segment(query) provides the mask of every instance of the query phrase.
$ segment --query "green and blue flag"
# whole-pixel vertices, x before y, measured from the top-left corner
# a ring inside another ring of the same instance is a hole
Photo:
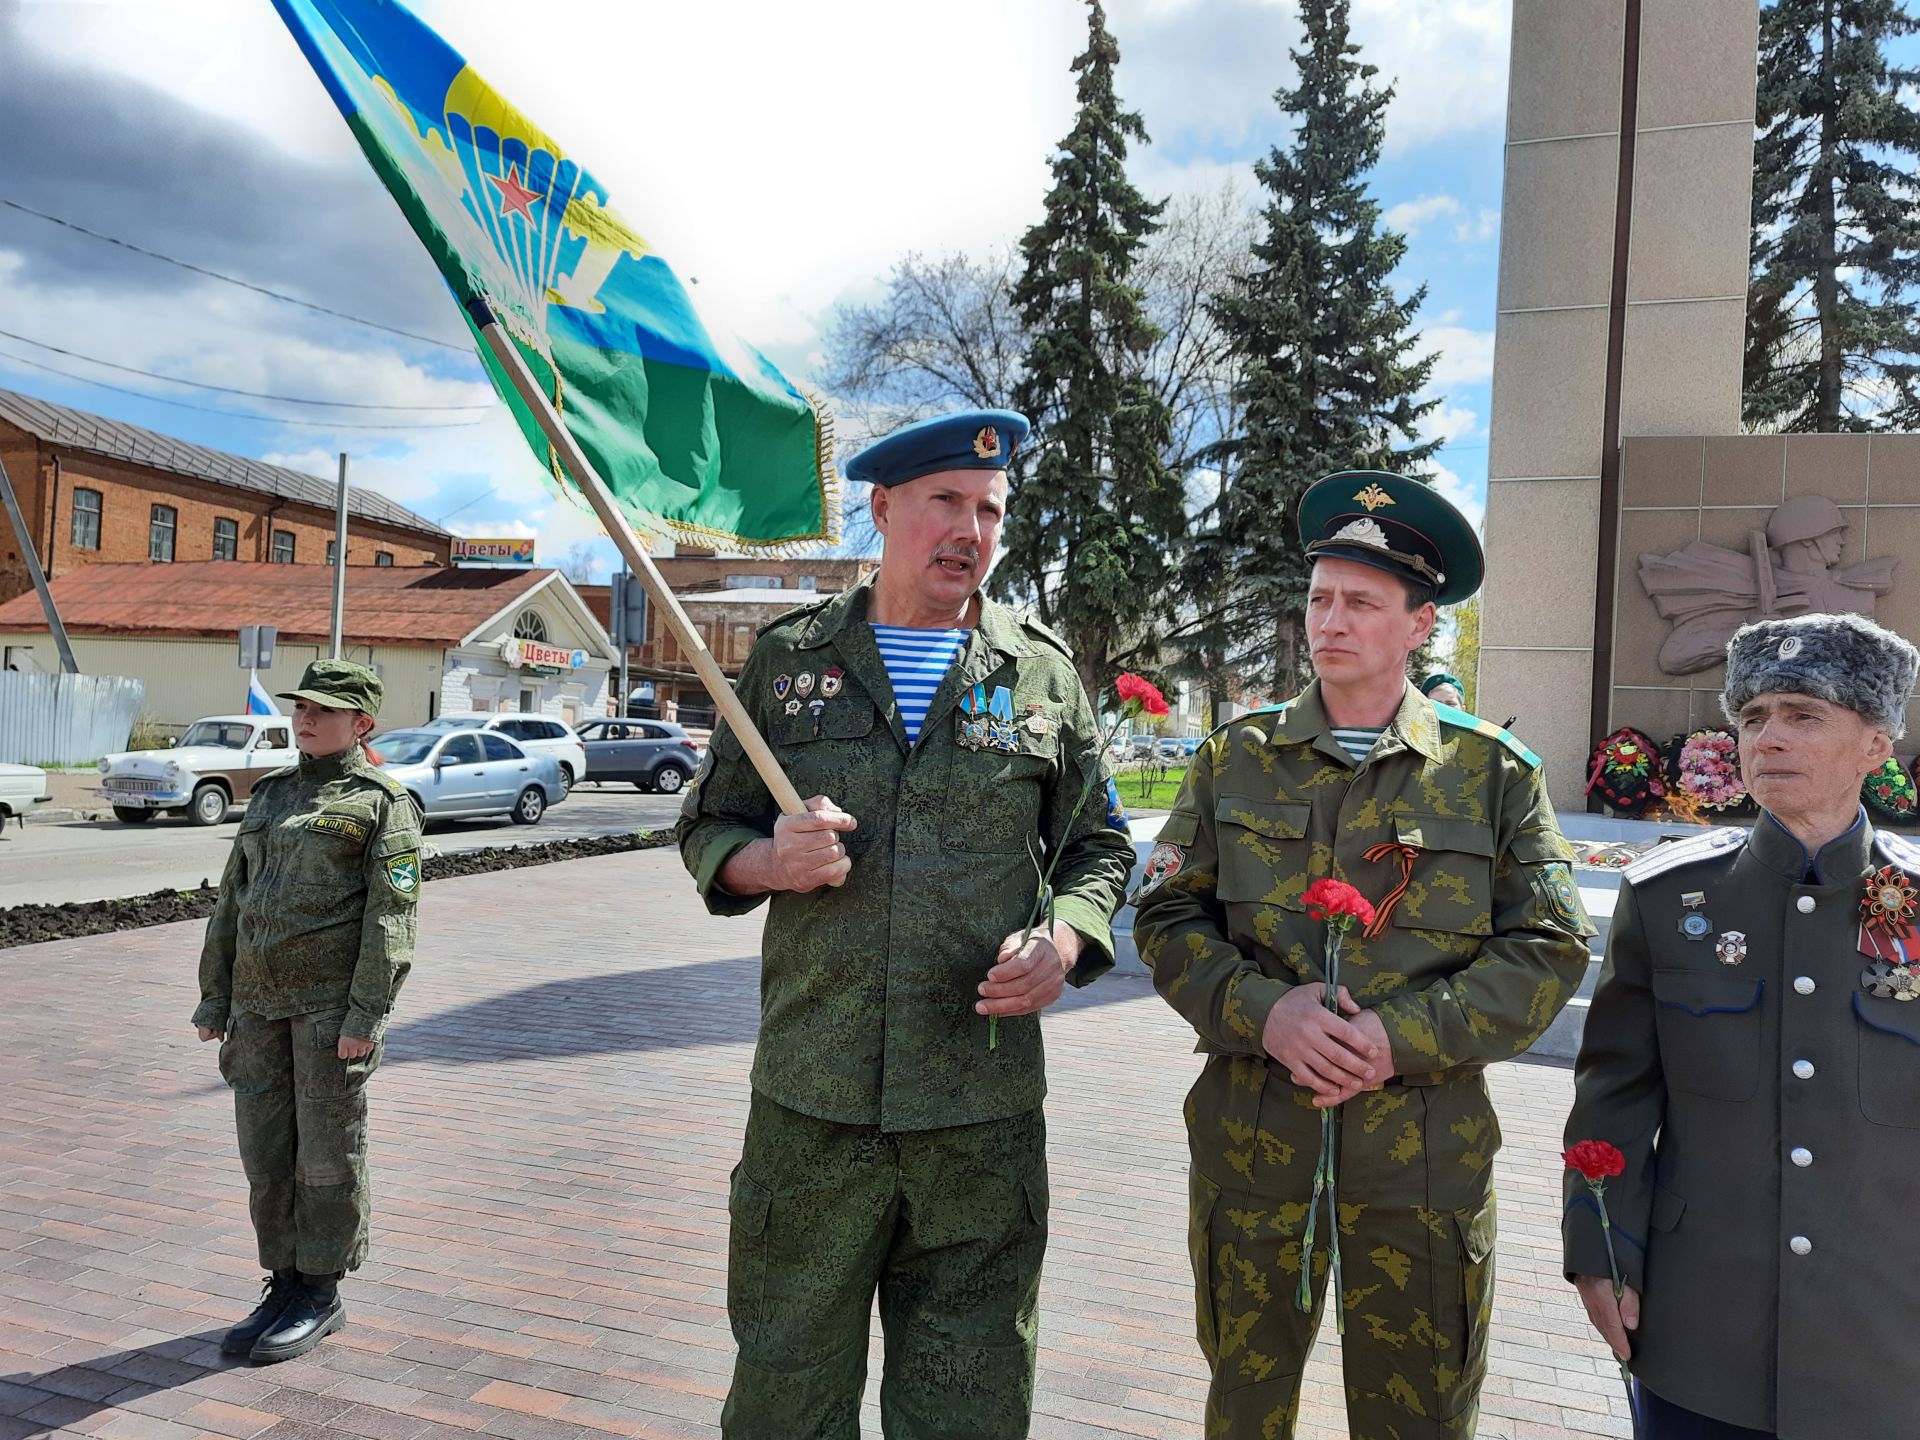
[[[473,330],[475,306],[496,316],[625,514],[642,530],[663,530],[695,544],[775,552],[839,539],[839,484],[832,469],[831,416],[756,350],[706,325],[671,267],[610,209],[606,188],[480,77],[438,34],[394,0],[273,0],[279,13],[340,110],[367,158],[434,259]],[[559,457],[476,331],[477,351],[535,454],[562,493],[579,499]]]

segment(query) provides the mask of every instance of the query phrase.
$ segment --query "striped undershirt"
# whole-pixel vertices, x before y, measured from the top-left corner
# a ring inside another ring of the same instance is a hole
[[[894,692],[909,745],[916,744],[930,703],[969,633],[966,629],[916,629],[875,624],[871,626]]]
[[[1361,765],[1386,727],[1334,727],[1332,732],[1337,742],[1349,755],[1356,766]]]

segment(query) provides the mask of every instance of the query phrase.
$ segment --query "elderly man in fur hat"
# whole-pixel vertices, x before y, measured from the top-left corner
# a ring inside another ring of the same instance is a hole
[[[1606,1187],[1623,1290],[1616,1300],[1598,1208],[1570,1171],[1564,1220],[1565,1267],[1598,1331],[1633,1371],[1645,1439],[1908,1440],[1920,1432],[1920,1374],[1912,1355],[1920,1324],[1920,1276],[1905,1223],[1920,1177],[1920,945],[1915,928],[1920,845],[1873,828],[1860,805],[1860,786],[1901,736],[1920,658],[1904,639],[1856,615],[1810,615],[1746,625],[1729,642],[1723,707],[1737,730],[1744,778],[1764,812],[1750,832],[1729,827],[1653,851],[1625,871],[1603,974],[1587,1022],[1566,1141],[1607,1140],[1625,1153],[1626,1171]]]

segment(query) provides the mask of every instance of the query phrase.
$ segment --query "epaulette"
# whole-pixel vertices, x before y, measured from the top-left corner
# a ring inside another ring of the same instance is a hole
[[[1876,829],[1874,842],[1875,846],[1885,858],[1910,873],[1920,872],[1920,844],[1910,838],[1881,829]]]
[[[1022,627],[1059,650],[1070,660],[1074,658],[1074,653],[1070,645],[1054,631],[1036,618],[1024,614],[1019,618]]]
[[[830,603],[839,596],[833,594],[829,594],[816,600],[794,608],[781,614],[759,627],[756,635],[764,635],[779,626],[809,615]]]
[[[254,783],[253,789],[256,793],[261,786],[273,781],[295,774],[298,769],[298,761],[276,768],[263,775]]]
[[[383,769],[369,764],[365,771],[366,777],[374,781],[394,799],[409,798],[409,793],[404,784],[386,773]]]
[[[1716,827],[1704,834],[1671,844],[1662,844],[1625,867],[1621,872],[1623,878],[1638,884],[1674,869],[1716,858],[1730,856],[1747,841],[1749,832],[1741,827]]]
[[[1516,736],[1493,722],[1439,702],[1432,702],[1436,714],[1440,720],[1457,728],[1463,728],[1497,741],[1518,757],[1531,769],[1538,769],[1542,762],[1540,758]]]

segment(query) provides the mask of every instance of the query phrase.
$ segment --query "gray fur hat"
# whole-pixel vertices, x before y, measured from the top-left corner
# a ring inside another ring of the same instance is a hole
[[[1854,711],[1896,740],[1904,734],[1906,706],[1920,671],[1920,651],[1898,635],[1857,614],[1812,614],[1758,621],[1740,628],[1729,642],[1722,707],[1730,722],[1735,722],[1742,707],[1758,694],[1777,692],[1808,694]]]

